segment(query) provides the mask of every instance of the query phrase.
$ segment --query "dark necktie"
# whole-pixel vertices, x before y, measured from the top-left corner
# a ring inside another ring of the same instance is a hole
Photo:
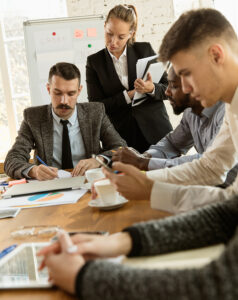
[[[69,136],[67,124],[70,122],[67,120],[63,120],[61,119],[60,121],[63,126],[63,130],[62,145],[62,169],[72,169],[73,167],[71,150]]]

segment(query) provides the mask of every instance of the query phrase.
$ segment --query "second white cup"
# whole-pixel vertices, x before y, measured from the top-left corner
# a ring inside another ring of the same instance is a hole
[[[100,179],[105,178],[105,176],[102,171],[101,168],[96,168],[94,169],[90,169],[85,172],[85,176],[88,182],[92,184],[95,180],[99,180]]]

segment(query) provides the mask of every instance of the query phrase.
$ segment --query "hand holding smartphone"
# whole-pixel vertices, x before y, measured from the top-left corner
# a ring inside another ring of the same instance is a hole
[[[115,170],[114,170],[108,165],[100,159],[100,157],[94,154],[92,154],[92,158],[94,158],[99,162],[101,166],[105,167],[108,171],[116,174],[124,175],[125,174],[119,171]]]
[[[99,161],[99,164],[107,169],[108,171],[113,172],[113,169],[109,166],[98,156],[94,154],[92,154],[92,158],[95,158],[98,163]]]

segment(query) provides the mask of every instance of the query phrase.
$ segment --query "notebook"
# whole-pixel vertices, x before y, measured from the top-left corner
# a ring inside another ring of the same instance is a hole
[[[45,192],[50,192],[64,190],[68,190],[75,189],[83,187],[83,185],[85,178],[84,176],[76,176],[78,177],[64,178],[57,178],[52,180],[42,181],[37,181],[29,183],[17,185],[15,185],[7,190],[2,196],[5,199],[18,196],[22,196],[31,194],[35,194]]]

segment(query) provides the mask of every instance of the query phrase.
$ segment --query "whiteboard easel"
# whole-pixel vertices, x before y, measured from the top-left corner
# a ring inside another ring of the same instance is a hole
[[[27,21],[23,23],[27,62],[29,76],[31,99],[32,106],[48,104],[50,103],[50,98],[46,89],[46,85],[48,81],[49,68],[57,62],[67,62],[74,63],[79,69],[81,73],[81,83],[83,87],[82,91],[79,97],[78,101],[87,101],[87,94],[85,73],[86,69],[85,70],[87,56],[96,52],[105,47],[104,38],[104,19],[102,15],[98,16],[91,16],[67,18],[62,18],[50,19]]]

